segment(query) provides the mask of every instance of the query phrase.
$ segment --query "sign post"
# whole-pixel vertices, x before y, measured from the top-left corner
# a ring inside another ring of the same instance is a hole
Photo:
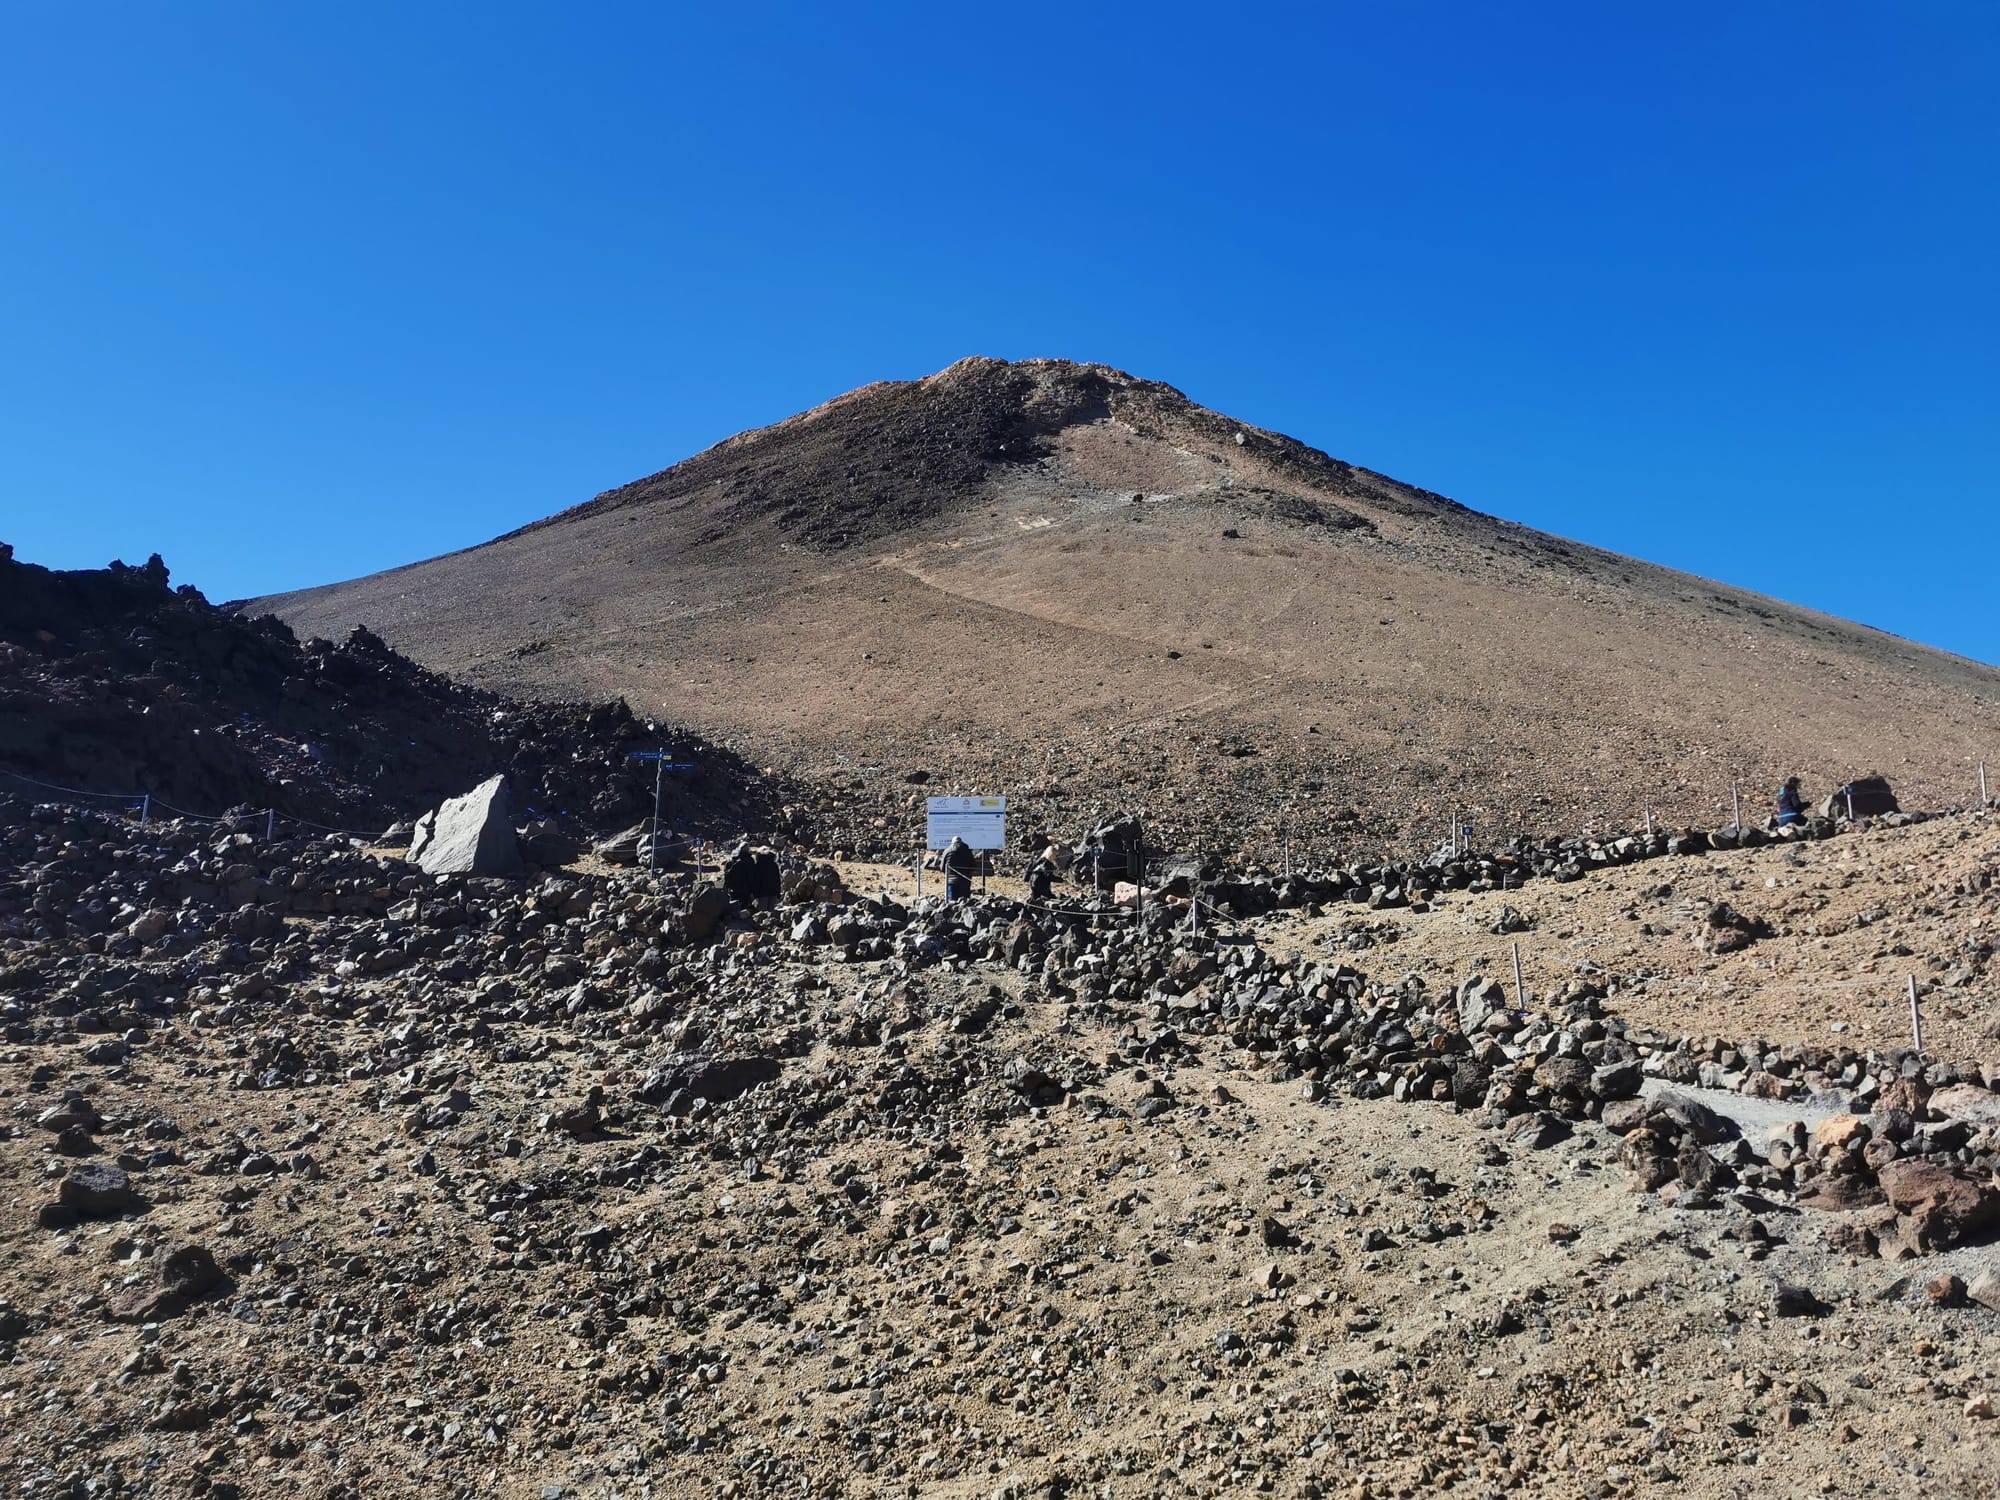
[[[649,874],[656,874],[661,835],[661,812],[663,781],[663,773],[668,770],[695,770],[695,763],[670,761],[665,750],[631,752],[627,761],[638,763],[653,763],[655,768],[654,808],[651,833],[648,845],[649,856],[648,865]]]
[[[940,851],[948,847],[954,838],[960,839],[968,848],[978,851],[1005,851],[1006,797],[1002,796],[955,796],[927,798],[926,850]],[[921,894],[921,873],[923,861],[919,855],[918,864],[919,898]],[[949,895],[949,874],[946,870],[946,888]]]

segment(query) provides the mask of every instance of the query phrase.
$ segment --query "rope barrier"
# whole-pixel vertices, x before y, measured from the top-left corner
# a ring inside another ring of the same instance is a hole
[[[0,767],[0,777],[71,796],[119,802],[131,806],[146,804],[184,819],[212,824],[252,820],[259,816],[325,831],[358,837],[377,837],[381,830],[360,830],[326,825],[273,809],[257,809],[240,814],[206,815],[196,813],[167,802],[156,794],[143,793],[131,794],[102,792],[70,787]]]
[[[67,795],[163,809],[178,817],[211,824],[246,821],[261,813],[270,821],[282,821],[323,832],[364,839],[379,839],[382,829],[364,830],[329,825],[273,809],[259,809],[240,815],[201,815],[178,807],[153,794],[109,793],[69,787],[0,767],[0,777]],[[1131,909],[1114,906],[1108,908],[1036,907],[1051,914],[1099,917]],[[1190,898],[1198,908],[1205,908],[1214,918],[1240,926],[1244,920],[1225,913],[1213,903]],[[670,848],[710,842],[677,835],[661,848]],[[1495,851],[1481,855],[1468,850],[1463,857],[1495,862],[1509,852]],[[1315,878],[1312,872],[1299,868],[1297,877]],[[1638,837],[1636,832],[1606,837]]]
[[[228,815],[214,816],[196,814],[169,804],[157,796],[152,796],[150,800],[152,805],[172,813],[177,816],[199,822],[210,823],[222,823],[232,820]]]
[[[366,838],[379,838],[384,829],[362,830],[338,827],[319,823],[286,813],[275,812],[274,816],[279,821],[287,822],[327,832]]]
[[[136,804],[146,800],[144,794],[118,794],[90,791],[68,787],[27,776],[21,773],[0,769],[0,775],[21,782],[70,795],[119,801]]]
[[[1901,992],[1907,982],[1907,976],[1847,980],[1803,981],[1784,980],[1772,981],[1749,979],[1725,984],[1673,978],[1620,980],[1621,990],[1664,988],[1703,993],[1720,999],[1734,993],[1769,990],[1797,991],[1837,989],[1871,989],[1889,985]]]

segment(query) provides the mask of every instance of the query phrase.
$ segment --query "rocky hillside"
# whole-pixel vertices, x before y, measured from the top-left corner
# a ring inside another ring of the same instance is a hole
[[[251,604],[334,639],[360,624],[452,678],[524,695],[587,691],[685,722],[812,781],[835,841],[912,847],[923,792],[1008,791],[1032,825],[1074,825],[1101,808],[1142,807],[1166,846],[1278,847],[1283,833],[1332,853],[1439,838],[1455,810],[1484,837],[1556,827],[1635,827],[1649,805],[1664,819],[1715,826],[1737,779],[1760,817],[1783,774],[1802,773],[1812,796],[1870,770],[1887,774],[1916,806],[1969,801],[1978,759],[2000,760],[2000,673],[1872,630],[1514,526],[1197,405],[1170,387],[1090,364],[967,360],[927,379],[869,386],[485,545],[383,574]]]
[[[1243,868],[1180,872],[1140,914],[1067,884],[1042,908],[1000,893],[948,907],[864,889],[858,873],[791,867],[778,902],[734,901],[718,886],[576,870],[523,881],[432,877],[352,841],[131,822],[0,795],[0,1263],[0,1459],[23,1495],[612,1496],[1366,1496],[1991,1495],[1999,1481],[2000,1071],[1987,1030],[1964,1024],[1928,1056],[1826,1027],[1827,1010],[1728,1014],[1744,1031],[1662,1025],[1663,990],[1753,954],[1832,984],[1852,957],[1813,935],[1854,924],[1888,961],[1924,968],[1927,1001],[1994,1013],[1961,942],[1991,928],[2000,834],[1979,814],[1869,830],[1826,824],[1736,850],[1693,837],[1564,842],[1275,878]],[[1532,992],[1494,978],[1494,947],[1526,949]],[[1450,925],[1489,951],[1444,957]]]
[[[232,808],[267,810],[329,825],[378,829],[428,808],[495,773],[507,772],[522,810],[594,831],[652,811],[652,775],[625,762],[628,750],[664,745],[700,767],[673,778],[674,813],[713,834],[747,823],[768,827],[776,814],[775,788],[734,756],[682,730],[640,720],[621,701],[592,706],[545,700],[517,701],[446,679],[409,661],[364,628],[302,643],[276,618],[251,619],[212,607],[193,586],[172,587],[164,563],[60,573],[19,561],[0,546],[0,790],[53,797],[59,787],[156,799],[164,816],[177,809],[210,818]]]

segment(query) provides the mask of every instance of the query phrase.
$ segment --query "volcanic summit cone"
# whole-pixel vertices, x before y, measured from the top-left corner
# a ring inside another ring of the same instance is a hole
[[[1175,389],[1094,364],[968,359],[924,380],[870,385],[478,547],[369,577],[253,602],[307,632],[337,637],[364,623],[421,663],[484,686],[527,694],[612,697],[689,724],[820,784],[844,839],[895,844],[919,791],[1009,791],[1028,818],[1057,831],[1112,807],[1146,812],[1165,844],[1217,841],[1272,849],[1282,827],[1306,842],[1443,834],[1454,809],[1484,835],[1638,823],[1645,813],[1706,825],[1727,821],[1732,780],[1759,819],[1783,774],[1803,774],[1809,797],[1868,770],[1887,773],[1910,806],[1969,801],[1975,760],[1995,741],[2000,672],[1854,624],[1532,531],[1195,405]]]

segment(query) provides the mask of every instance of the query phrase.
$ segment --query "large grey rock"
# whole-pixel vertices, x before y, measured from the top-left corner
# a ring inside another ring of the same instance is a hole
[[[521,872],[522,863],[513,826],[504,776],[495,776],[461,797],[451,799],[418,820],[408,859],[429,874],[513,875]]]
[[[1490,1017],[1507,1010],[1507,996],[1505,990],[1496,982],[1475,974],[1461,985],[1457,997],[1457,1005],[1462,1032],[1469,1036],[1479,1031]]]
[[[1939,1089],[1930,1096],[1929,1106],[1932,1111],[1944,1116],[1964,1121],[1975,1128],[2000,1127],[2000,1094],[1972,1084],[1958,1083]]]

